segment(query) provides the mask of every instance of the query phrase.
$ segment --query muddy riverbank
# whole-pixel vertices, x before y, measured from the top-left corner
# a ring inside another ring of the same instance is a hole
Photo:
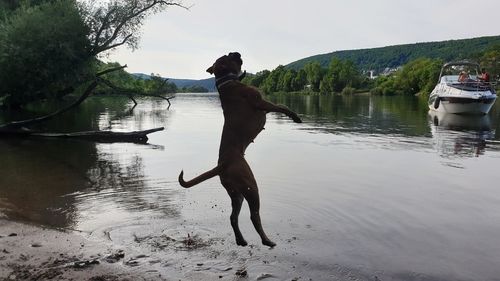
[[[112,244],[87,239],[81,234],[69,231],[61,231],[4,220],[0,220],[0,280],[7,280],[138,280],[163,280],[161,274],[147,271],[142,272],[134,270],[131,266],[126,265],[134,260],[133,254],[114,248]]]

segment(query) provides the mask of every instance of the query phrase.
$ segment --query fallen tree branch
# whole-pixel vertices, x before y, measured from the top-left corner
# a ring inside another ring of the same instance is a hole
[[[108,143],[115,142],[125,142],[142,143],[146,143],[148,139],[147,135],[156,132],[164,130],[164,127],[160,127],[152,129],[139,131],[125,132],[99,131],[90,131],[67,133],[46,133],[27,130],[12,130],[0,131],[0,135],[4,135],[12,137],[34,137],[53,138],[76,139],[82,139],[99,142],[104,142]]]

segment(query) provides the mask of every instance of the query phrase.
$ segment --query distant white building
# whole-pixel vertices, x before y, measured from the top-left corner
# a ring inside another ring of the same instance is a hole
[[[369,79],[373,79],[372,80],[377,78],[379,76],[375,75],[375,71],[373,70],[369,70],[367,74],[368,74]]]

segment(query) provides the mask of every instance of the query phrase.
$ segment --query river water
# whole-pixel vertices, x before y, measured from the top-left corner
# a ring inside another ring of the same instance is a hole
[[[45,130],[62,131],[96,129],[122,131],[147,129],[164,126],[166,130],[149,135],[149,144],[115,143],[111,144],[72,140],[35,139],[0,139],[0,215],[5,218],[30,222],[44,226],[77,231],[90,238],[145,255],[135,265],[146,274],[168,276],[168,280],[240,280],[236,272],[246,271],[248,280],[500,280],[500,103],[485,117],[441,116],[429,115],[425,102],[412,97],[326,96],[276,95],[267,98],[288,106],[299,113],[304,122],[297,125],[281,115],[269,114],[266,128],[248,149],[246,156],[259,184],[263,225],[269,237],[279,245],[272,249],[263,246],[251,224],[246,203],[240,215],[240,227],[250,247],[237,247],[229,222],[230,200],[216,177],[190,189],[182,189],[176,181],[182,168],[188,179],[215,166],[223,119],[217,94],[178,94],[169,110],[165,101],[145,99],[132,111],[130,101],[120,98],[91,98],[75,111],[43,125]],[[21,117],[5,114],[0,117],[1,122]]]

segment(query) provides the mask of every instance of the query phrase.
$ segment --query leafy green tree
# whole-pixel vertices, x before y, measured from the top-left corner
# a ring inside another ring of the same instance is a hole
[[[333,92],[340,92],[347,87],[354,88],[359,86],[361,79],[360,74],[354,63],[348,60],[341,60],[337,58],[333,58],[330,63],[328,68],[321,82],[320,91],[324,93]]]
[[[270,73],[263,82],[261,86],[264,92],[269,93],[275,93],[273,92],[283,91],[282,86],[283,88],[283,83],[281,82],[286,71],[284,66],[280,64],[277,68],[270,72]]]
[[[435,86],[437,81],[438,76],[443,63],[441,60],[434,60],[426,58],[422,58],[409,62],[408,64],[404,65],[400,73],[397,77],[397,81],[401,90],[408,94],[418,94],[420,93],[429,94]]]
[[[30,102],[63,97],[68,94],[73,93],[80,95],[71,105],[42,117],[0,125],[0,131],[11,130],[50,119],[80,104],[101,84],[132,96],[129,91],[123,91],[122,87],[116,87],[106,76],[127,66],[122,66],[102,70],[98,59],[119,47],[126,46],[132,49],[137,49],[140,36],[140,29],[146,17],[159,12],[170,6],[183,6],[174,0],[113,0],[103,1],[81,0],[26,0],[24,1],[11,1],[2,7],[5,11],[9,8],[9,13],[4,12],[3,21],[0,26],[0,105],[17,108]],[[147,93],[143,91],[135,94],[159,96],[155,93]],[[161,87],[165,86],[162,80]]]
[[[324,75],[320,83],[319,89],[321,93],[333,93],[334,91],[334,86],[336,83],[335,79],[333,75],[334,74],[326,73],[328,74]]]
[[[20,6],[0,28],[0,96],[4,102],[14,107],[36,100],[48,99],[62,95],[76,87],[76,82],[81,80],[83,76],[88,75],[92,58],[89,54],[90,43],[87,37],[89,30],[84,24],[74,1],[53,1],[34,6]]]
[[[306,73],[304,69],[300,69],[292,81],[292,87],[293,91],[299,91],[304,90],[304,89],[307,84],[307,77]]]
[[[490,48],[480,57],[479,61],[482,67],[486,68],[490,75],[492,81],[494,79],[500,75],[500,45],[497,45]]]
[[[370,91],[375,94],[386,95],[393,95],[397,94],[408,95],[414,95],[419,94],[428,95],[436,85],[440,70],[443,63],[441,60],[430,59],[426,58],[421,58],[412,61],[404,65],[402,69],[391,76],[378,78],[375,87]]]
[[[278,84],[278,88],[281,90],[279,91],[288,92],[294,91],[293,84],[293,82],[297,74],[296,70],[288,69],[283,75],[281,78],[281,79]]]
[[[264,70],[259,72],[258,72],[255,74],[247,74],[247,76],[241,81],[244,83],[248,85],[260,88],[265,80],[270,74],[271,72],[268,70]]]
[[[313,91],[317,92],[319,89],[320,84],[322,77],[323,71],[319,62],[313,61],[315,62],[310,62],[306,64],[303,68],[306,74],[307,83],[308,83]]]

